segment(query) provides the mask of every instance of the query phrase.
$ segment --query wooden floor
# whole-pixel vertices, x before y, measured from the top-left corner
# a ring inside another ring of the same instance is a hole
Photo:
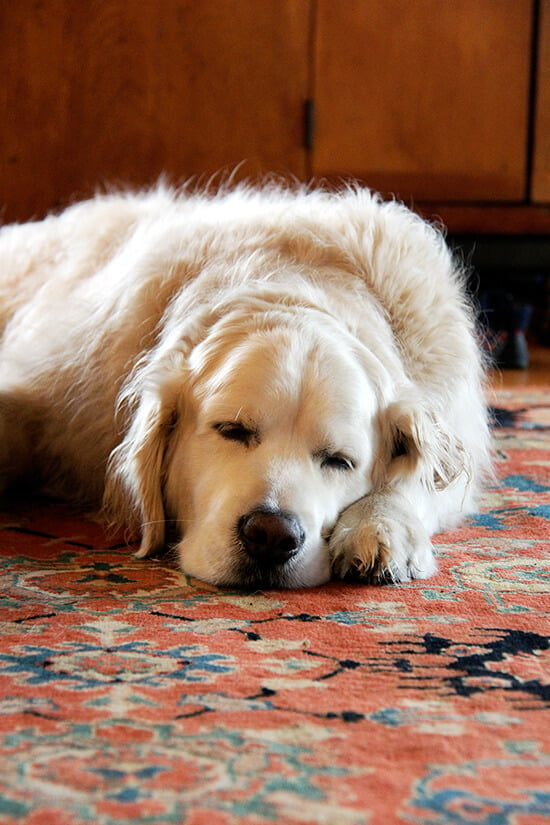
[[[525,370],[509,370],[493,371],[492,378],[493,385],[497,387],[532,386],[547,386],[550,394],[550,347],[541,347],[533,345],[529,348],[530,360],[529,367]]]

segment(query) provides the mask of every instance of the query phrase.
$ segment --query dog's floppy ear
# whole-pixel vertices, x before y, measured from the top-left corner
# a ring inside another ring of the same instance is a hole
[[[416,474],[429,489],[443,489],[453,482],[461,473],[468,471],[466,454],[462,446],[446,429],[444,415],[438,415],[437,410],[429,410],[415,394],[410,392],[404,394],[399,400],[392,403],[381,413],[382,446],[376,470],[376,483],[381,486]]]
[[[132,533],[141,533],[141,544],[135,556],[143,558],[162,548],[165,540],[165,516],[163,498],[163,466],[165,453],[171,431],[177,419],[177,403],[182,384],[182,376],[177,379],[149,380],[140,392],[133,391],[126,399],[126,416],[130,424],[123,441],[111,454],[107,469],[105,492],[103,506],[108,519],[115,525],[129,527]]]

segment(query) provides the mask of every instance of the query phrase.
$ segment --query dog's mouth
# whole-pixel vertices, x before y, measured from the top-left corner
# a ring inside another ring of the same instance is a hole
[[[270,590],[297,588],[297,583],[289,564],[284,564],[268,567],[252,562],[245,558],[241,558],[234,564],[230,585],[248,591],[271,589]]]
[[[249,558],[240,546],[236,545],[233,550],[233,561],[227,575],[219,585],[241,589],[249,592],[257,590],[281,590],[296,589],[314,586],[321,583],[319,579],[310,580],[303,563],[298,554],[286,562],[275,564],[260,563]]]

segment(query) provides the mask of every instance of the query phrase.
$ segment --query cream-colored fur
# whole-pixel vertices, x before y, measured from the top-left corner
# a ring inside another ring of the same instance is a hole
[[[488,429],[482,389],[482,371],[471,314],[464,297],[461,278],[439,233],[399,204],[384,203],[364,189],[348,189],[339,194],[268,187],[259,190],[243,187],[213,196],[179,193],[160,187],[148,193],[99,196],[39,222],[5,227],[0,232],[0,481],[3,488],[22,475],[55,494],[103,504],[107,516],[141,536],[140,557],[164,547],[167,525],[176,530],[181,567],[186,573],[221,585],[300,586],[320,584],[334,574],[381,581],[430,576],[436,569],[429,535],[454,523],[475,506],[479,485],[488,467]]]

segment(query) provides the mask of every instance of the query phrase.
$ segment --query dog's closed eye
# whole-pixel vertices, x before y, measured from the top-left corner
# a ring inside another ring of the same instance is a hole
[[[238,442],[248,447],[252,445],[257,445],[261,442],[258,430],[251,426],[248,426],[238,421],[224,421],[215,423],[212,427],[220,436],[226,440]],[[333,453],[327,450],[321,450],[314,455],[315,459],[319,460],[321,468],[325,470],[334,470],[342,472],[348,472],[354,469],[356,465],[355,461],[342,453],[338,452]]]
[[[318,455],[322,469],[336,470],[346,472],[353,470],[356,466],[354,460],[340,453],[331,453],[327,451],[321,451]]]
[[[213,425],[213,429],[223,438],[227,440],[234,441],[244,444],[245,446],[249,446],[254,443],[258,444],[260,439],[258,431],[252,427],[247,426],[240,422],[236,421],[227,421],[223,422],[219,422]]]

